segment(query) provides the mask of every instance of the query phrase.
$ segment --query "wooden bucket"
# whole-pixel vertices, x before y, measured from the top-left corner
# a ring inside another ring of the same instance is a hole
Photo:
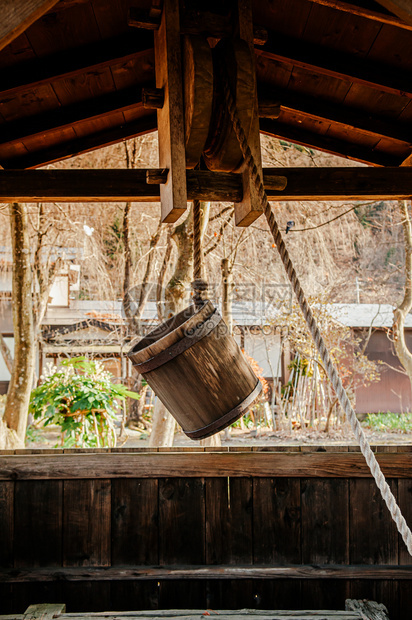
[[[242,416],[261,392],[262,386],[215,307],[209,300],[198,312],[195,306],[191,306],[163,323],[138,342],[134,342],[128,355],[137,371],[142,374],[146,381],[191,439],[204,439],[222,430]]]

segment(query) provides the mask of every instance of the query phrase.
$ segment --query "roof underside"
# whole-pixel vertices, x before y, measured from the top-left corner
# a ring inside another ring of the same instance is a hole
[[[377,4],[367,0],[254,0],[254,25],[265,27],[269,32],[267,44],[255,46],[259,95],[266,100],[280,102],[281,111],[278,120],[261,119],[261,131],[280,138],[374,165],[398,166],[406,162],[412,151],[412,26],[402,22]],[[151,131],[156,129],[156,113],[141,106],[141,87],[154,85],[153,32],[128,27],[127,20],[129,6],[147,8],[151,3],[140,0],[61,0],[55,6],[0,52],[0,124],[0,165],[6,168],[23,168],[36,167]]]

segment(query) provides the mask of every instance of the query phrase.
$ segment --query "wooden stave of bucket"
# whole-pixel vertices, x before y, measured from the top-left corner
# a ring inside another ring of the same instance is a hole
[[[163,323],[138,342],[134,341],[128,355],[137,371],[142,375],[182,428],[186,435],[193,439],[204,439],[224,429],[244,414],[259,394],[262,386],[215,307],[208,300],[199,311],[191,306]]]

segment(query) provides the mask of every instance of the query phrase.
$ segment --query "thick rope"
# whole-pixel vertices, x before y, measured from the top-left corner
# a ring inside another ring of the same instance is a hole
[[[203,253],[201,236],[201,215],[200,200],[193,200],[193,248],[194,270],[194,280],[192,283],[192,288],[194,293],[193,298],[193,302],[199,310],[205,302],[205,291],[207,291],[207,284],[203,278]]]
[[[267,197],[261,176],[258,170],[237,113],[236,107],[226,75],[222,73],[225,99],[228,111],[245,161],[249,169],[251,178],[256,188],[260,202],[281,259],[298,301],[327,373],[340,404],[349,421],[356,439],[373,477],[410,554],[412,557],[412,533],[405,520],[367,440],[359,421],[352,407],[345,389],[330,356],[311,309],[306,299],[297,275],[289,255]]]

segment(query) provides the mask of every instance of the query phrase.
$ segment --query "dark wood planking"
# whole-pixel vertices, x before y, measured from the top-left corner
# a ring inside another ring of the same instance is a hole
[[[127,27],[127,21],[129,8],[138,4],[135,0],[111,0],[109,3],[104,0],[93,0],[93,11],[100,31],[103,38],[117,34],[122,34],[126,31],[130,32],[130,28]],[[143,37],[147,35],[151,41],[151,46],[153,46],[153,34],[141,29],[138,33],[138,38]],[[137,32],[132,32],[132,36],[136,36]]]
[[[247,478],[212,478],[205,481],[206,529],[206,539],[205,544],[206,550],[205,563],[210,564],[253,564],[252,507],[252,480]]]
[[[253,483],[253,512],[254,564],[298,564],[302,562],[301,541],[301,497],[299,480],[284,478],[254,478]]]
[[[159,581],[159,609],[168,609],[172,608],[183,609],[200,607],[205,609],[210,606],[207,603],[206,586],[206,582],[202,580],[191,580],[184,582],[180,580],[170,581]]]
[[[274,2],[271,0],[259,0],[253,2],[253,18],[255,22],[282,33],[287,33],[291,36],[298,37],[302,35],[312,8],[310,3],[305,0],[289,0],[288,4],[281,2]]]
[[[349,596],[350,592],[350,582],[342,580],[329,579],[326,583],[322,580],[307,581],[305,580],[301,582],[301,606],[306,609],[344,609],[345,601]]]
[[[302,38],[305,42],[315,44],[324,48],[326,53],[333,50],[350,54],[350,58],[364,58],[368,53],[370,49],[380,32],[382,26],[379,22],[371,20],[345,12],[340,12],[318,4],[314,4],[307,22]]]
[[[398,596],[400,613],[402,614],[401,618],[407,618],[408,614],[412,608],[412,590],[411,585],[406,581],[399,580],[398,585]]]
[[[0,31],[0,51],[14,40],[30,26],[56,4],[58,0],[14,0],[11,2],[5,2],[1,8]]]
[[[311,148],[317,149],[349,159],[369,164],[380,166],[399,166],[402,160],[402,154],[397,157],[389,156],[384,153],[375,152],[371,149],[346,141],[309,131],[302,131],[299,127],[295,127],[275,121],[267,119],[260,119],[260,130],[264,134],[279,138]]]
[[[164,565],[172,565],[178,563],[203,564],[205,560],[205,505],[204,482],[203,478],[164,478],[159,481],[159,564]]]
[[[365,485],[372,484],[371,475],[363,456],[357,452],[344,453],[322,452],[305,453],[293,452],[229,452],[225,453],[211,452],[188,453],[184,452],[130,452],[118,453],[100,454],[28,455],[0,456],[0,480],[25,480],[58,479],[68,480],[72,478],[91,480],[114,478],[135,478],[138,471],[140,478],[177,478],[184,476],[188,478],[219,477],[243,477],[247,476],[268,477],[280,477],[297,478],[301,477],[366,478]],[[410,478],[411,454],[379,453],[377,459],[385,476],[400,478]],[[75,493],[76,484],[68,482],[71,494]],[[84,493],[83,501],[87,500],[88,495]],[[173,495],[173,490],[168,485],[169,492]],[[182,492],[185,498],[184,486]],[[166,498],[163,503],[167,506]]]
[[[302,580],[292,580],[279,578],[274,580],[255,580],[253,584],[254,601],[258,609],[266,610],[271,608],[293,610],[302,609],[301,594],[301,590]]]
[[[146,479],[142,480],[138,479],[120,479],[112,481],[112,510],[111,561],[112,565],[145,564],[159,564],[158,539],[159,534],[158,527],[158,479]]]
[[[153,72],[153,52],[151,48],[153,44],[152,38],[144,31],[139,37],[132,37],[128,33],[99,42],[82,46],[74,50],[58,52],[40,59],[34,58],[21,63],[18,67],[13,67],[3,70],[2,81],[0,88],[0,98],[10,94],[14,95],[33,90],[40,85],[74,77],[86,73],[114,67],[127,65],[130,61],[137,60],[146,65]],[[2,59],[2,54],[0,54],[0,67]]]
[[[284,564],[271,566],[265,565],[206,565],[200,564],[183,566],[176,564],[172,566],[119,566],[99,567],[87,566],[83,567],[29,568],[3,569],[0,575],[0,583],[18,584],[23,583],[46,583],[61,579],[68,583],[133,581],[142,582],[163,581],[181,581],[187,584],[188,581],[221,581],[225,582],[266,581],[281,579],[299,580],[304,579],[309,581],[334,579],[339,580],[363,580],[369,583],[376,581],[399,580],[412,581],[412,566],[364,564],[360,565],[312,564]]]
[[[61,566],[62,562],[62,493],[63,485],[62,481],[44,481],[33,482],[21,481],[15,483],[14,520],[14,563],[16,567]]]
[[[302,563],[307,564],[348,564],[349,560],[349,503],[348,480],[330,478],[321,480],[309,479],[300,480],[302,492],[301,501],[302,536]]]
[[[398,533],[378,489],[373,481],[353,479],[349,482],[350,504],[350,560],[351,564],[361,563],[366,564],[398,564]],[[392,479],[388,481],[396,499],[397,493],[397,481]]]
[[[399,123],[377,116],[373,117],[370,112],[348,106],[323,102],[318,98],[307,96],[288,90],[266,89],[262,83],[260,95],[267,102],[275,103],[279,102],[282,109],[289,112],[296,112],[302,115],[350,127],[352,129],[375,135],[383,136],[404,142],[412,142],[412,125],[408,123]],[[411,101],[405,98],[405,105]]]
[[[65,50],[69,50],[87,44],[91,44],[101,40],[101,36],[94,15],[91,3],[87,3],[77,6],[69,12],[59,12],[52,14],[46,14],[25,31],[27,37],[37,57],[39,58],[52,55]]]
[[[398,503],[404,517],[409,527],[412,527],[412,480],[398,480]],[[403,541],[399,535],[399,565],[407,565],[412,564],[412,558],[408,552]],[[412,601],[412,593],[411,595],[411,603]]]
[[[35,55],[25,34],[23,33],[5,48],[0,53],[0,67],[5,73],[8,68],[14,65],[35,59]]]
[[[110,609],[111,589],[111,584],[107,582],[101,583],[95,582],[89,583],[62,583],[63,596],[58,600],[65,600],[67,607],[67,611],[71,613],[76,612],[83,614],[86,612],[103,612]]]
[[[406,75],[412,71],[412,61],[410,52],[412,35],[411,32],[404,30],[394,32],[393,28],[389,26],[384,26],[375,41],[368,55],[368,59],[372,62],[379,63],[386,67],[392,67],[404,71]]]
[[[62,584],[58,582],[52,583],[36,583],[14,584],[12,585],[11,598],[13,615],[19,612],[23,614],[31,604],[35,601],[43,603],[53,603],[64,600]]]
[[[139,581],[122,580],[110,582],[110,592],[111,596],[110,605],[110,609],[118,611],[143,610],[151,610],[158,609],[159,605],[159,586],[157,580],[149,581]]]
[[[64,485],[64,511],[63,534],[63,566],[109,566],[111,562],[111,484],[109,479],[94,480],[65,480]]]
[[[305,69],[312,69],[317,73],[337,78],[349,82],[357,82],[385,92],[412,97],[412,83],[407,71],[400,70],[396,67],[384,67],[380,64],[335,50],[331,50],[316,44],[309,43],[270,31],[268,41],[263,48],[256,52],[268,58],[283,62],[287,62]]]
[[[13,540],[14,518],[14,482],[3,482],[0,483],[0,565],[3,569],[13,566]]]
[[[221,609],[228,609],[232,610],[245,609],[249,609],[254,607],[256,602],[253,595],[254,589],[254,582],[246,579],[241,581],[230,580],[226,581],[209,581],[207,585],[207,607],[212,610]]]

